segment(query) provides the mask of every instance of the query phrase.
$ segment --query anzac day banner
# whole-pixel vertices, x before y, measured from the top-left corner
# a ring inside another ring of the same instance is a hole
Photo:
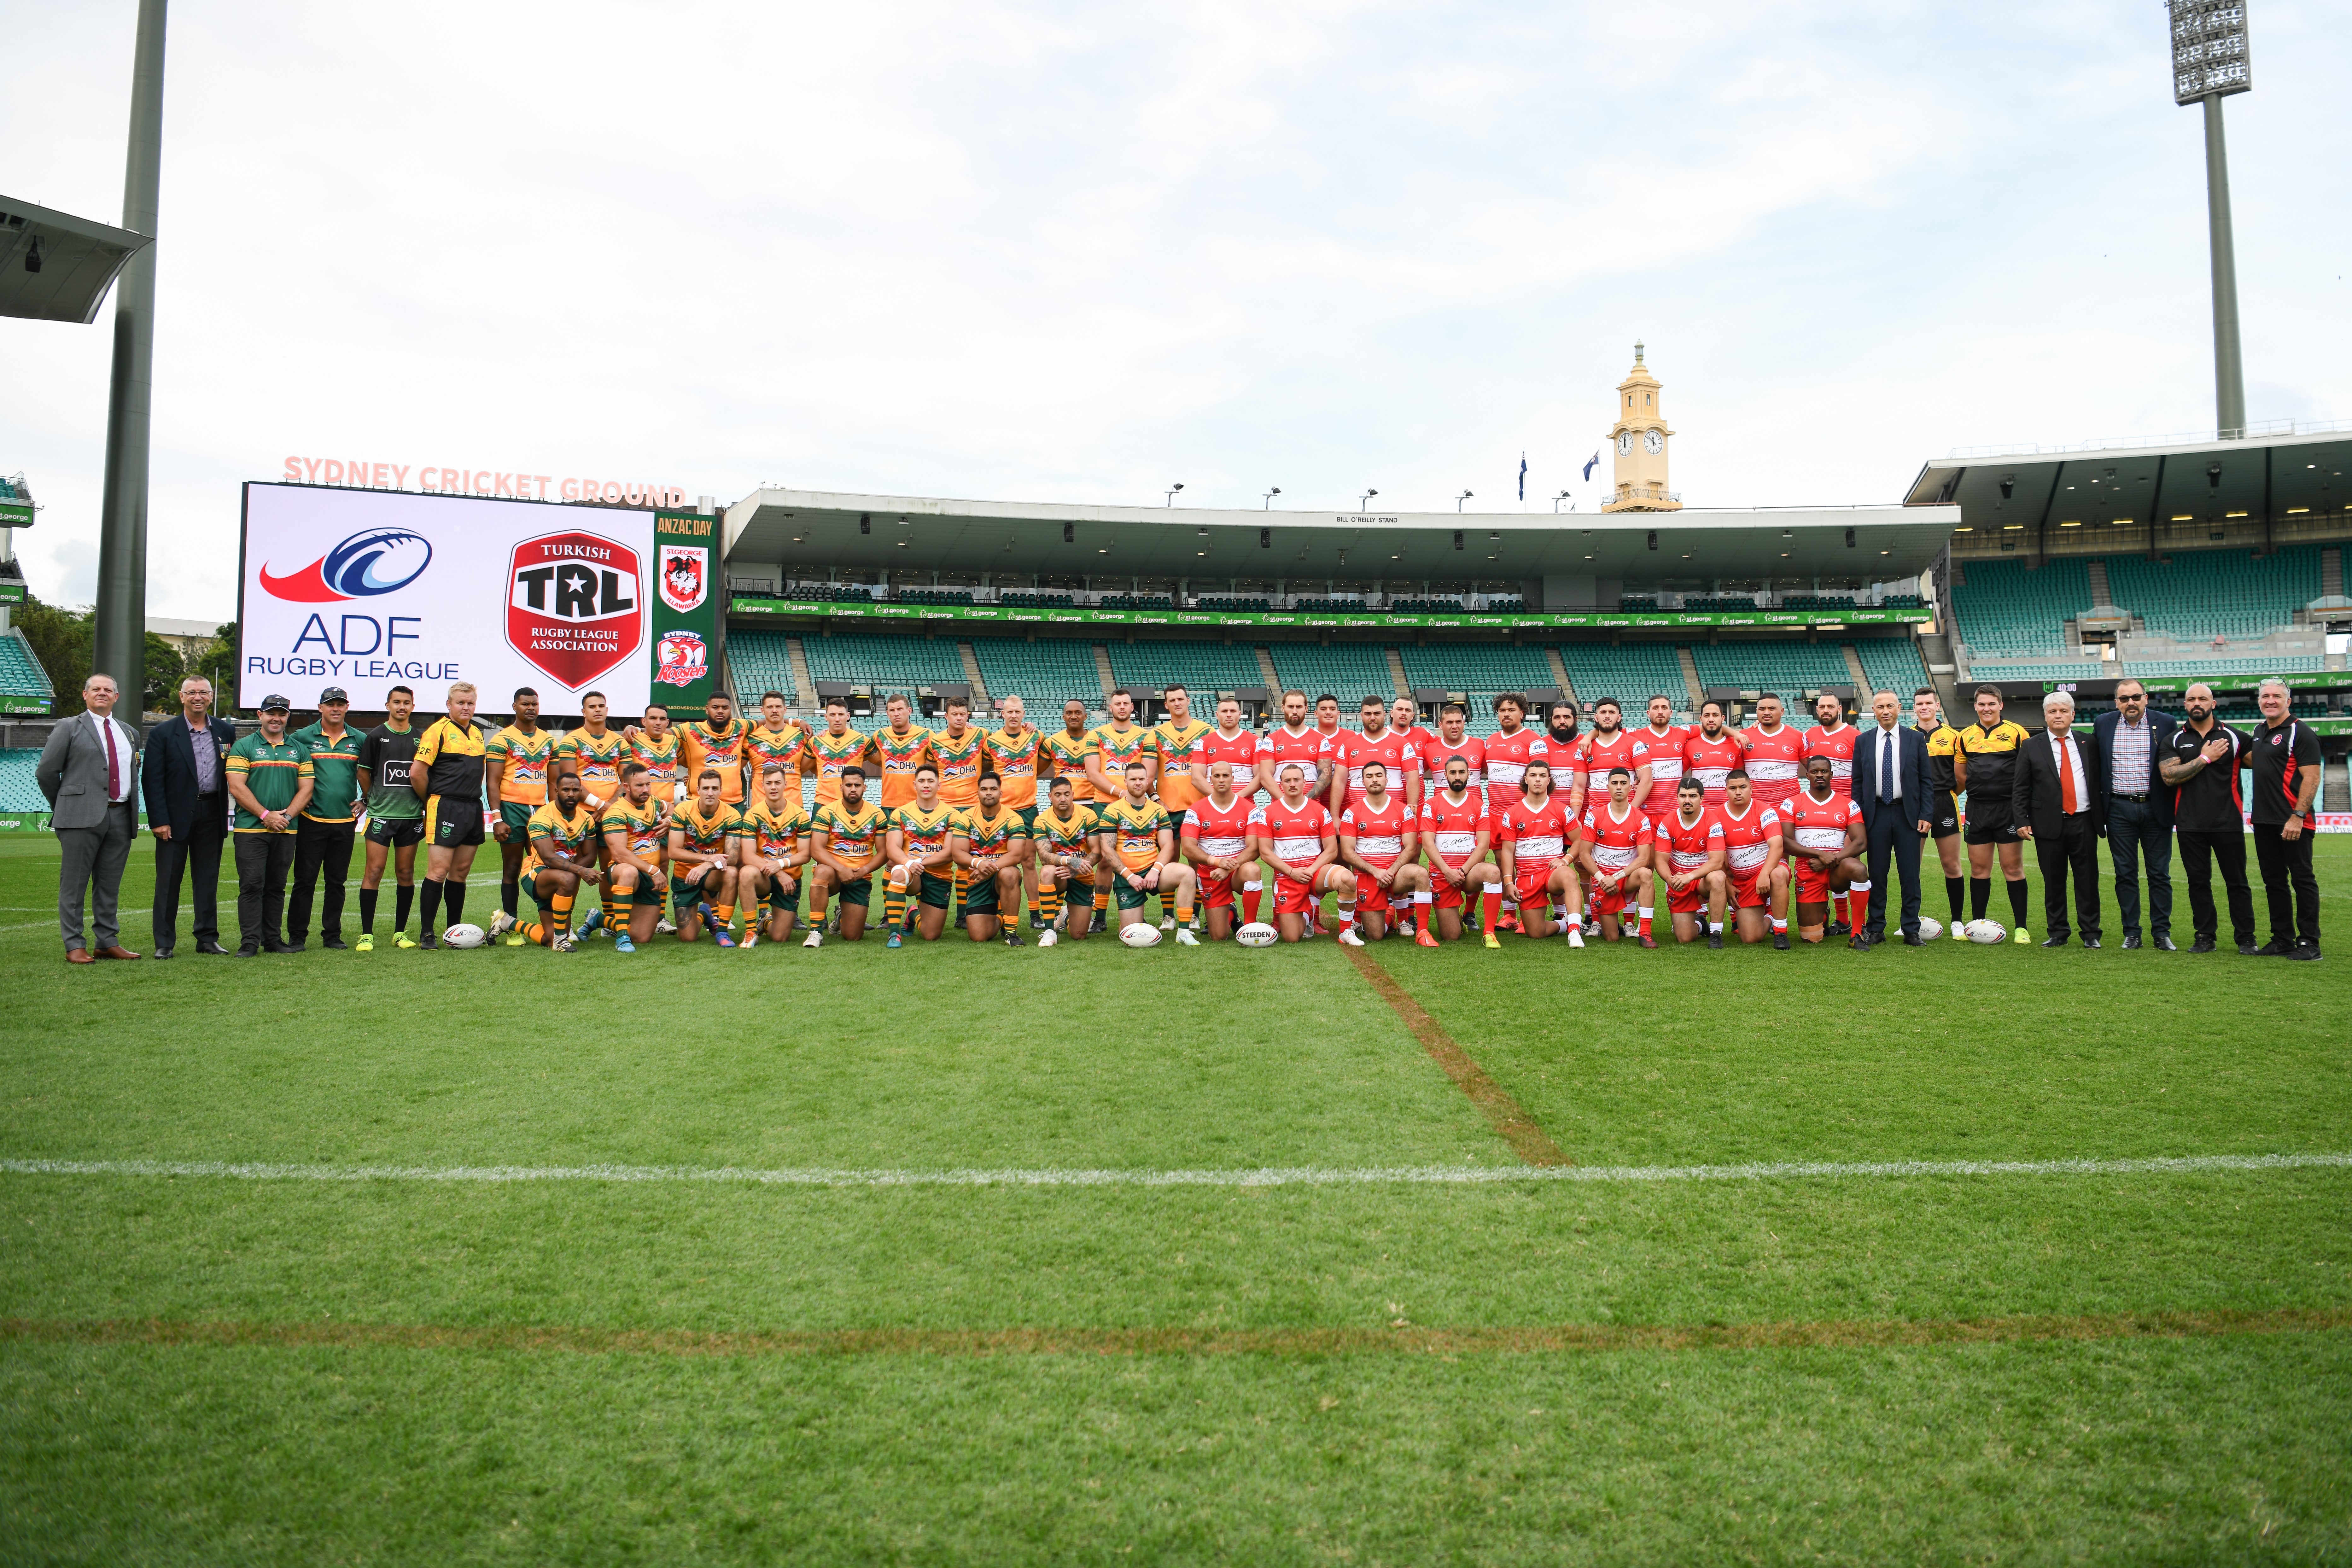
[[[719,681],[722,654],[720,605],[724,600],[716,579],[721,566],[717,515],[661,511],[655,516],[655,600],[651,682],[652,700],[665,702],[675,710],[699,710],[713,693],[726,690]]]

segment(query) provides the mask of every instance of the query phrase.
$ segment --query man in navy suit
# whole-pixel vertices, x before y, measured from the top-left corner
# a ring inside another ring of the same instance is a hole
[[[2163,784],[2159,771],[2177,722],[2172,716],[2149,708],[2144,684],[2128,677],[2116,684],[2116,710],[2099,715],[2095,721],[2096,773],[2092,785],[2105,802],[2106,832],[2126,950],[2142,947],[2139,873],[2144,859],[2147,882],[2149,932],[2155,949],[2177,952],[2169,932],[2172,901],[2170,869],[2174,825],[2174,790]]]
[[[155,839],[155,885],[152,915],[155,958],[166,959],[173,953],[182,876],[192,874],[194,933],[199,953],[225,953],[219,940],[217,897],[219,862],[230,816],[226,760],[236,739],[235,725],[209,716],[214,694],[207,679],[191,676],[181,685],[182,715],[158,723],[150,734],[144,788],[148,819]]]
[[[1926,741],[1915,729],[1900,724],[1902,701],[1892,689],[1882,689],[1871,699],[1874,725],[1864,729],[1854,742],[1852,774],[1853,800],[1864,816],[1871,891],[1866,928],[1848,944],[1860,951],[1885,940],[1887,895],[1886,868],[1890,854],[1903,883],[1900,927],[1906,945],[1923,945],[1919,933],[1919,859],[1922,840],[1932,829]]]

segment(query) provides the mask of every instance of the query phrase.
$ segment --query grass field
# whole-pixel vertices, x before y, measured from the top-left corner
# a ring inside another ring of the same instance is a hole
[[[1329,942],[1293,950],[798,946],[339,953],[67,969],[55,934],[55,852],[47,837],[0,845],[0,1559],[8,1562],[2342,1562],[2352,1555],[2352,1010],[2344,956],[2320,963],[1955,944],[1873,952],[1381,945],[1363,967]],[[2321,840],[2328,921],[2352,917],[2352,841]],[[125,890],[129,944],[146,948],[146,848]]]

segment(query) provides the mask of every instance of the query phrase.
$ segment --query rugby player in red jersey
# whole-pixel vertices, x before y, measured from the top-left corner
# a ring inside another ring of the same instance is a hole
[[[1750,776],[1752,796],[1759,803],[1777,811],[1792,799],[1801,787],[1805,750],[1802,731],[1785,723],[1782,700],[1775,694],[1765,693],[1756,700],[1756,722],[1738,732],[1747,759],[1742,765]]]
[[[1257,733],[1254,761],[1257,788],[1270,797],[1279,797],[1278,768],[1286,763],[1300,763],[1309,782],[1324,779],[1322,752],[1327,741],[1308,721],[1308,701],[1304,691],[1294,688],[1281,695],[1281,723]]]
[[[1360,705],[1361,731],[1341,733],[1333,747],[1334,773],[1328,800],[1335,816],[1361,798],[1365,792],[1360,772],[1365,762],[1376,760],[1383,763],[1390,790],[1400,795],[1406,809],[1417,812],[1420,798],[1419,775],[1412,741],[1403,733],[1389,727],[1387,707],[1378,696],[1366,696]]]
[[[1828,757],[1832,764],[1832,790],[1840,798],[1851,800],[1853,755],[1861,732],[1844,721],[1842,700],[1824,692],[1816,700],[1817,725],[1803,736],[1807,761],[1817,755]],[[1846,889],[1847,921],[1832,920],[1829,930],[1832,936],[1866,930],[1867,903],[1871,887],[1865,868],[1860,878]]]
[[[1446,942],[1460,938],[1466,899],[1475,889],[1481,898],[1485,918],[1485,946],[1500,947],[1496,932],[1500,905],[1501,873],[1487,858],[1492,840],[1492,823],[1483,798],[1469,784],[1469,758],[1455,750],[1446,754],[1443,764],[1444,784],[1423,799],[1419,824],[1419,841],[1427,853],[1435,922]],[[1458,705],[1448,704],[1448,709],[1458,714]]]
[[[1711,807],[1720,807],[1726,799],[1725,779],[1730,769],[1744,766],[1745,751],[1739,738],[1726,727],[1722,704],[1711,700],[1702,703],[1699,726],[1686,731],[1683,755],[1685,776],[1697,776],[1703,787],[1705,803]]]
[[[1234,791],[1244,803],[1254,803],[1257,788],[1256,755],[1259,737],[1256,731],[1244,726],[1241,703],[1230,695],[1218,700],[1214,727],[1195,744],[1194,762],[1213,771],[1214,763],[1222,759],[1231,763]],[[1239,883],[1228,890],[1237,895],[1244,922],[1255,921],[1263,885],[1254,860]],[[1229,899],[1229,914],[1234,901]]]
[[[1389,768],[1376,757],[1361,762],[1362,793],[1341,811],[1337,826],[1339,865],[1355,871],[1355,902],[1366,932],[1373,942],[1385,938],[1387,919],[1402,900],[1409,907],[1428,901],[1428,875],[1412,860],[1417,837],[1418,811],[1387,788]],[[1343,927],[1338,939],[1348,945],[1363,945],[1365,938]],[[1425,946],[1437,945],[1423,929],[1416,940]]]
[[[1419,723],[1419,708],[1412,698],[1398,697],[1391,705],[1390,727],[1404,737],[1412,750],[1412,766],[1418,776],[1418,788],[1423,792],[1430,787],[1423,751],[1433,736],[1433,731]],[[1402,783],[1392,778],[1391,788],[1402,788]]]
[[[1325,805],[1309,796],[1306,764],[1294,761],[1282,763],[1276,775],[1277,798],[1254,811],[1251,820],[1255,850],[1276,868],[1276,921],[1283,942],[1297,942],[1317,929],[1311,918],[1322,893],[1334,891],[1351,903],[1356,887],[1353,872],[1337,865],[1336,828]]]
[[[1781,818],[1785,849],[1793,870],[1796,918],[1801,938],[1811,944],[1822,942],[1835,897],[1867,874],[1860,858],[1866,837],[1862,814],[1849,797],[1837,795],[1833,787],[1833,762],[1824,753],[1806,760],[1806,784],[1790,805],[1777,810]]]
[[[1633,731],[1635,739],[1645,748],[1650,779],[1648,792],[1638,797],[1655,822],[1672,815],[1677,808],[1679,783],[1684,772],[1683,753],[1692,729],[1672,723],[1673,703],[1667,696],[1658,694],[1648,700],[1646,727]]]
[[[1573,700],[1562,697],[1549,704],[1546,716],[1547,759],[1553,767],[1553,790],[1566,806],[1572,807],[1580,797],[1580,776],[1576,773],[1575,752],[1580,737],[1579,710]]]
[[[1578,742],[1573,764],[1585,784],[1582,795],[1571,795],[1571,802],[1589,811],[1607,792],[1609,772],[1619,765],[1626,768],[1634,780],[1633,800],[1643,801],[1650,784],[1649,760],[1643,742],[1622,728],[1621,705],[1613,699],[1603,698],[1591,710],[1595,727]]]
[[[1499,822],[1501,815],[1522,797],[1524,768],[1535,758],[1549,759],[1549,742],[1543,732],[1525,723],[1528,706],[1525,697],[1507,692],[1494,699],[1494,710],[1499,728],[1484,740],[1488,812]],[[1497,926],[1489,929],[1507,931],[1518,930],[1516,910],[1505,910]]]
[[[1554,791],[1551,765],[1540,758],[1528,763],[1520,799],[1497,816],[1494,830],[1496,851],[1503,882],[1514,889],[1525,933],[1538,940],[1551,934],[1553,908],[1565,907],[1564,929],[1571,947],[1581,948],[1581,895],[1571,848],[1577,836],[1576,821],[1567,813],[1565,797]]]
[[[1685,777],[1677,784],[1677,808],[1658,828],[1658,837],[1664,847],[1664,882],[1675,940],[1685,943],[1697,940],[1704,922],[1709,948],[1722,948],[1722,918],[1726,898],[1727,854],[1724,833],[1716,811],[1706,805],[1704,787],[1696,777]],[[1710,902],[1715,920],[1706,921]]]
[[[1606,798],[1586,810],[1577,853],[1603,938],[1613,942],[1623,933],[1624,911],[1630,907],[1637,912],[1639,945],[1648,949],[1657,946],[1652,935],[1654,828],[1649,817],[1634,803],[1634,770],[1619,763],[1606,773]]]
[[[1423,745],[1423,767],[1429,777],[1429,794],[1433,794],[1444,782],[1447,758],[1459,755],[1466,763],[1466,791],[1483,804],[1485,797],[1485,749],[1483,740],[1466,734],[1466,709],[1462,702],[1449,700],[1441,705],[1439,728]]]
[[[1743,943],[1760,942],[1769,929],[1775,949],[1788,951],[1787,893],[1790,875],[1784,859],[1780,820],[1774,809],[1753,799],[1749,777],[1743,768],[1733,768],[1726,777],[1726,803],[1716,811],[1724,833],[1727,879],[1734,919]]]
[[[1181,852],[1193,868],[1202,893],[1211,941],[1223,941],[1235,928],[1235,895],[1244,879],[1256,875],[1257,863],[1253,846],[1253,799],[1234,789],[1235,763],[1230,755],[1220,755],[1209,763],[1209,793],[1188,807],[1181,826]],[[1255,899],[1251,899],[1249,914],[1255,914]]]
[[[1319,800],[1328,802],[1332,776],[1338,765],[1337,748],[1343,733],[1340,724],[1340,700],[1335,694],[1326,693],[1318,697],[1314,705],[1316,731],[1323,742],[1323,749],[1318,757],[1321,771],[1313,782],[1309,793]]]

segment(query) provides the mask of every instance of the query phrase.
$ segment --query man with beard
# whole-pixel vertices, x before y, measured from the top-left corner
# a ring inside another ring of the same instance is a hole
[[[1726,727],[1723,706],[1710,700],[1701,705],[1699,726],[1687,731],[1683,756],[1685,776],[1696,776],[1702,786],[1704,803],[1710,807],[1719,807],[1726,803],[1726,780],[1730,770],[1743,767],[1746,752],[1738,737]]]
[[[2160,781],[2175,791],[2174,826],[2191,907],[2194,939],[2190,953],[2215,952],[2219,921],[2210,884],[2212,868],[2219,863],[2238,952],[2250,956],[2257,953],[2254,909],[2246,868],[2245,820],[2238,775],[2246,750],[2245,736],[2216,721],[2210,686],[2197,682],[2183,694],[2185,720],[2170,732],[2158,762]]]

